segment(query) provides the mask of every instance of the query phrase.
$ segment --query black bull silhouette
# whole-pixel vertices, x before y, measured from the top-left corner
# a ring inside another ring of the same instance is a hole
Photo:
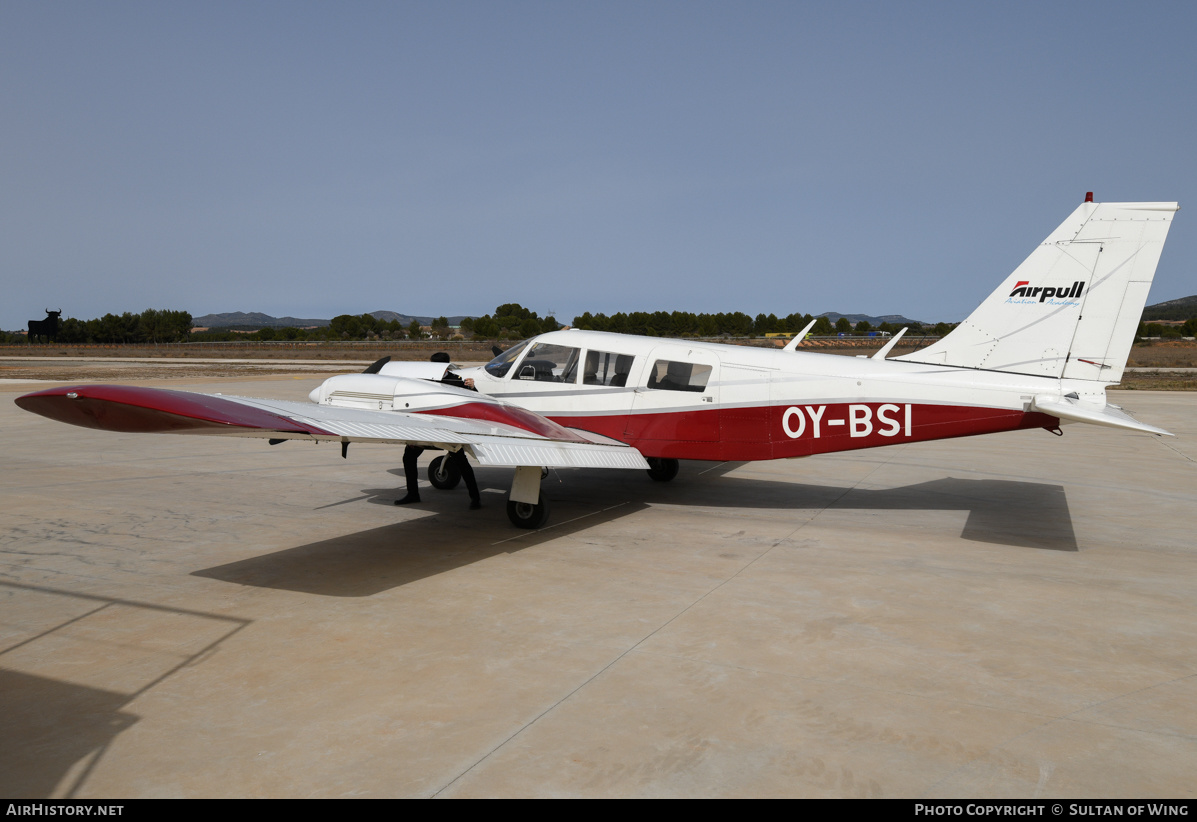
[[[55,342],[59,328],[59,322],[62,311],[52,311],[46,309],[47,317],[43,320],[30,320],[28,324],[28,339],[30,344],[44,336],[48,342]]]

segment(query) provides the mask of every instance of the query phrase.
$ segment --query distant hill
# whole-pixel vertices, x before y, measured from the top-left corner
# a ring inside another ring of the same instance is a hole
[[[392,320],[397,320],[400,324],[405,326],[410,324],[413,320],[417,320],[423,325],[430,325],[432,321],[436,317],[424,316],[415,316],[402,314],[391,311],[384,311],[374,311],[369,313],[377,319],[388,322]],[[466,315],[447,316],[447,319],[450,326],[459,326],[462,320],[466,318]]]
[[[230,312],[210,314],[193,318],[193,327],[249,329],[294,327],[301,328],[326,327],[331,323],[330,319],[297,318],[288,316],[284,317],[275,317],[259,312]],[[369,313],[377,319],[385,321],[397,320],[401,325],[408,326],[413,320],[417,320],[423,325],[430,325],[434,317],[407,315],[391,311],[380,310]],[[450,326],[458,326],[464,316],[447,317]]]
[[[300,328],[325,327],[330,324],[330,319],[308,319],[289,317],[278,318],[259,312],[231,312],[227,313],[211,314],[193,318],[193,327],[243,328],[259,329],[265,327],[295,327]]]
[[[1163,302],[1145,307],[1142,316],[1142,321],[1171,320],[1187,320],[1197,315],[1197,295],[1172,300]]]
[[[875,327],[885,322],[896,327],[908,326],[913,324],[924,325],[934,325],[934,323],[912,320],[901,315],[885,315],[877,316],[858,314],[841,314],[837,312],[827,312],[816,316],[825,317],[834,325],[841,317],[846,318],[854,326],[862,321],[867,321],[871,326]]]

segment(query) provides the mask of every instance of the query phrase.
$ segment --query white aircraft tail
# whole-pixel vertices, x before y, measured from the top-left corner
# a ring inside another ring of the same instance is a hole
[[[1087,199],[957,328],[930,347],[894,359],[909,361],[1111,383],[1120,382],[1172,218],[1179,207],[1176,203],[1093,203]]]

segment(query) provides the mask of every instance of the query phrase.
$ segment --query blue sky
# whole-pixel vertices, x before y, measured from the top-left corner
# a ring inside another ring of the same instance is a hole
[[[929,321],[962,319],[1093,189],[1099,200],[1176,200],[1197,210],[1197,3],[703,2],[76,3],[0,2],[0,328],[17,329],[49,307],[82,318],[155,307],[204,313],[241,310],[314,318],[384,309],[413,314],[483,314],[508,301],[566,320],[581,312],[649,310],[898,313]],[[1149,302],[1197,294],[1197,222],[1183,209],[1174,223]]]

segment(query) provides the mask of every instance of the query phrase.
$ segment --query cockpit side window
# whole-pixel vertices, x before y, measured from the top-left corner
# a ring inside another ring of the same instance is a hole
[[[485,366],[485,370],[492,376],[500,379],[507,375],[512,366],[532,340],[526,340],[515,345],[500,354]]]
[[[624,386],[633,361],[633,356],[602,351],[589,350],[586,354],[582,377],[583,385]]]
[[[576,383],[580,348],[544,343],[535,343],[521,362],[515,375],[515,379],[555,382]]]
[[[649,370],[647,387],[652,389],[697,392],[704,393],[713,368],[709,365],[676,361],[657,360]]]

